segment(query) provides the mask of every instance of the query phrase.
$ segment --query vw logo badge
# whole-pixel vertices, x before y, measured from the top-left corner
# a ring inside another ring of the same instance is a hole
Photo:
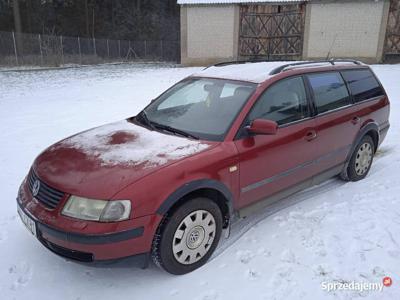
[[[32,193],[35,198],[38,194],[40,189],[40,181],[38,180],[37,179],[34,183],[32,190]]]

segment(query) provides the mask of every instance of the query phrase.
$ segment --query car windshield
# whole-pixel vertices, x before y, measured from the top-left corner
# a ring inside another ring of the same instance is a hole
[[[211,140],[218,141],[222,140],[245,103],[254,91],[257,84],[219,79],[201,78],[190,78],[180,82],[167,91],[149,105],[141,114],[140,123],[146,123],[153,128],[171,131],[175,133],[206,140]]]

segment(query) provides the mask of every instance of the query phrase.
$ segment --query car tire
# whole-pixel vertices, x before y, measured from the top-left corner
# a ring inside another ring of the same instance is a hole
[[[166,215],[160,225],[153,241],[152,250],[152,258],[155,264],[169,273],[176,275],[180,275],[188,273],[200,267],[205,264],[212,254],[217,246],[222,232],[222,215],[219,206],[212,200],[205,198],[194,198],[187,201],[176,209]]]
[[[355,149],[349,162],[347,169],[347,179],[350,181],[358,181],[364,179],[368,174],[372,164],[375,151],[375,145],[373,139],[369,135],[365,135]]]

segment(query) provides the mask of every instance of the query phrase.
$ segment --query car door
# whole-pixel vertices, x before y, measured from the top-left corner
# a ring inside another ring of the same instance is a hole
[[[316,120],[316,131],[317,135],[316,142],[316,153],[317,157],[316,164],[319,173],[330,170],[340,169],[348,154],[355,137],[360,129],[360,120],[356,108],[352,105],[352,101],[345,83],[339,72],[325,72],[310,74],[306,76],[310,85],[317,113]]]
[[[279,126],[276,135],[249,135],[244,127],[240,130],[238,138],[235,142],[239,155],[240,198],[238,208],[242,208],[265,198],[296,184],[311,178],[315,172],[315,168],[313,164],[316,146],[315,141],[315,121],[310,114],[310,107],[304,83],[303,77],[299,76],[284,79],[267,88],[254,105],[246,119],[243,125],[247,125],[256,119],[264,119],[276,121]]]

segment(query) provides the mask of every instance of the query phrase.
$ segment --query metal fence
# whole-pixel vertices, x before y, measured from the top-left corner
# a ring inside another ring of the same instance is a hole
[[[143,40],[139,41],[86,38],[50,35],[32,34],[8,32],[0,32],[0,66],[20,66],[24,65],[47,66],[59,66],[69,64],[91,64],[122,61],[164,61],[179,62],[180,48],[179,41],[164,40],[150,41]]]

